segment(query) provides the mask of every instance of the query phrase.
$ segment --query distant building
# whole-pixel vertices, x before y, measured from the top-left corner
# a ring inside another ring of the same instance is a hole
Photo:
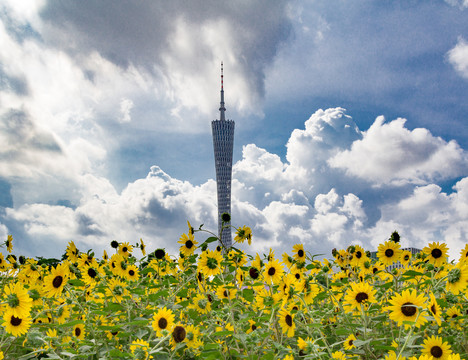
[[[222,229],[223,223],[221,216],[223,213],[231,214],[231,188],[234,130],[235,124],[233,120],[225,120],[225,114],[223,80],[223,63],[221,63],[221,99],[219,111],[220,111],[220,119],[212,121],[212,131],[214,151],[217,187],[218,209],[218,231],[219,237],[224,246],[228,248],[232,246],[232,240],[230,222],[223,224],[229,227]]]
[[[422,251],[421,249],[410,247],[406,247],[408,248],[403,248],[400,250],[405,251],[410,251],[413,257],[417,254]],[[394,263],[391,265],[387,266],[386,270],[390,271],[397,268],[402,268],[403,266],[399,261]],[[377,251],[373,251],[372,253],[371,251],[371,259],[378,260],[377,253]]]

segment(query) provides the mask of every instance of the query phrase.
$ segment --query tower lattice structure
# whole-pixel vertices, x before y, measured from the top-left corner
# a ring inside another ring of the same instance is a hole
[[[213,139],[217,186],[218,212],[218,232],[220,240],[226,248],[232,247],[232,240],[230,222],[222,222],[221,215],[225,213],[231,214],[231,191],[232,169],[232,164],[235,122],[232,120],[225,120],[225,114],[223,80],[223,63],[221,63],[221,98],[219,112],[220,110],[220,119],[212,121],[212,135]]]

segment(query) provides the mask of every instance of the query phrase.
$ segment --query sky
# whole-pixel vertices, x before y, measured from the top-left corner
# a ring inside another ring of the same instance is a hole
[[[310,254],[331,257],[332,248],[342,249],[354,243],[372,251],[398,230],[403,247],[423,248],[431,242],[446,242],[451,259],[457,259],[468,238],[468,0],[393,1],[361,0],[270,1],[264,0],[237,1],[201,0],[186,1],[40,0],[3,0],[0,6],[0,239],[13,235],[15,253],[27,256],[60,257],[70,240],[82,251],[95,250],[99,256],[112,240],[135,244],[141,237],[150,251],[162,247],[172,254],[178,254],[180,236],[188,231],[187,220],[195,227],[217,232],[217,202],[211,121],[219,118],[220,65],[223,61],[226,117],[235,121],[232,192],[232,225],[252,227],[252,246],[239,245],[250,254],[274,252],[279,257],[300,242]],[[196,232],[198,243],[211,236],[208,232]]]

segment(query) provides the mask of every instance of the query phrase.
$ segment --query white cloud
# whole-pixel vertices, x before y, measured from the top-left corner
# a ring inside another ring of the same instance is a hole
[[[459,37],[457,45],[447,53],[448,59],[456,71],[463,77],[468,79],[468,43],[461,37]],[[468,0],[466,5],[468,8]]]
[[[447,142],[438,137],[434,137],[427,129],[419,128],[410,131],[404,127],[406,120],[400,118],[387,123],[381,115],[375,121],[369,129],[363,133],[363,140],[357,140],[352,144],[351,149],[342,151],[329,160],[329,164],[333,167],[345,170],[348,175],[358,177],[377,186],[386,185],[423,184],[437,180],[457,177],[465,173],[467,169],[467,155],[454,140]]]
[[[457,6],[461,9],[468,8],[468,0],[445,0],[445,2],[453,6]]]

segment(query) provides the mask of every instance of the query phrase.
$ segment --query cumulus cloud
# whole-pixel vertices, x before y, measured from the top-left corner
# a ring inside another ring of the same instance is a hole
[[[468,0],[445,0],[445,2],[453,6],[456,6],[460,8],[461,9],[468,8]]]
[[[438,137],[434,137],[427,129],[419,128],[410,131],[404,127],[406,120],[400,118],[385,124],[385,117],[379,116],[369,129],[363,133],[363,139],[354,141],[351,147],[338,153],[328,161],[332,167],[343,169],[349,175],[358,177],[377,186],[386,185],[422,184],[443,179],[454,178],[466,173],[468,162],[467,154],[454,140],[447,142]]]
[[[457,72],[464,78],[468,78],[468,44],[465,39],[461,36],[458,40],[457,45],[447,53],[448,60],[452,65]],[[466,6],[468,7],[468,1]]]

